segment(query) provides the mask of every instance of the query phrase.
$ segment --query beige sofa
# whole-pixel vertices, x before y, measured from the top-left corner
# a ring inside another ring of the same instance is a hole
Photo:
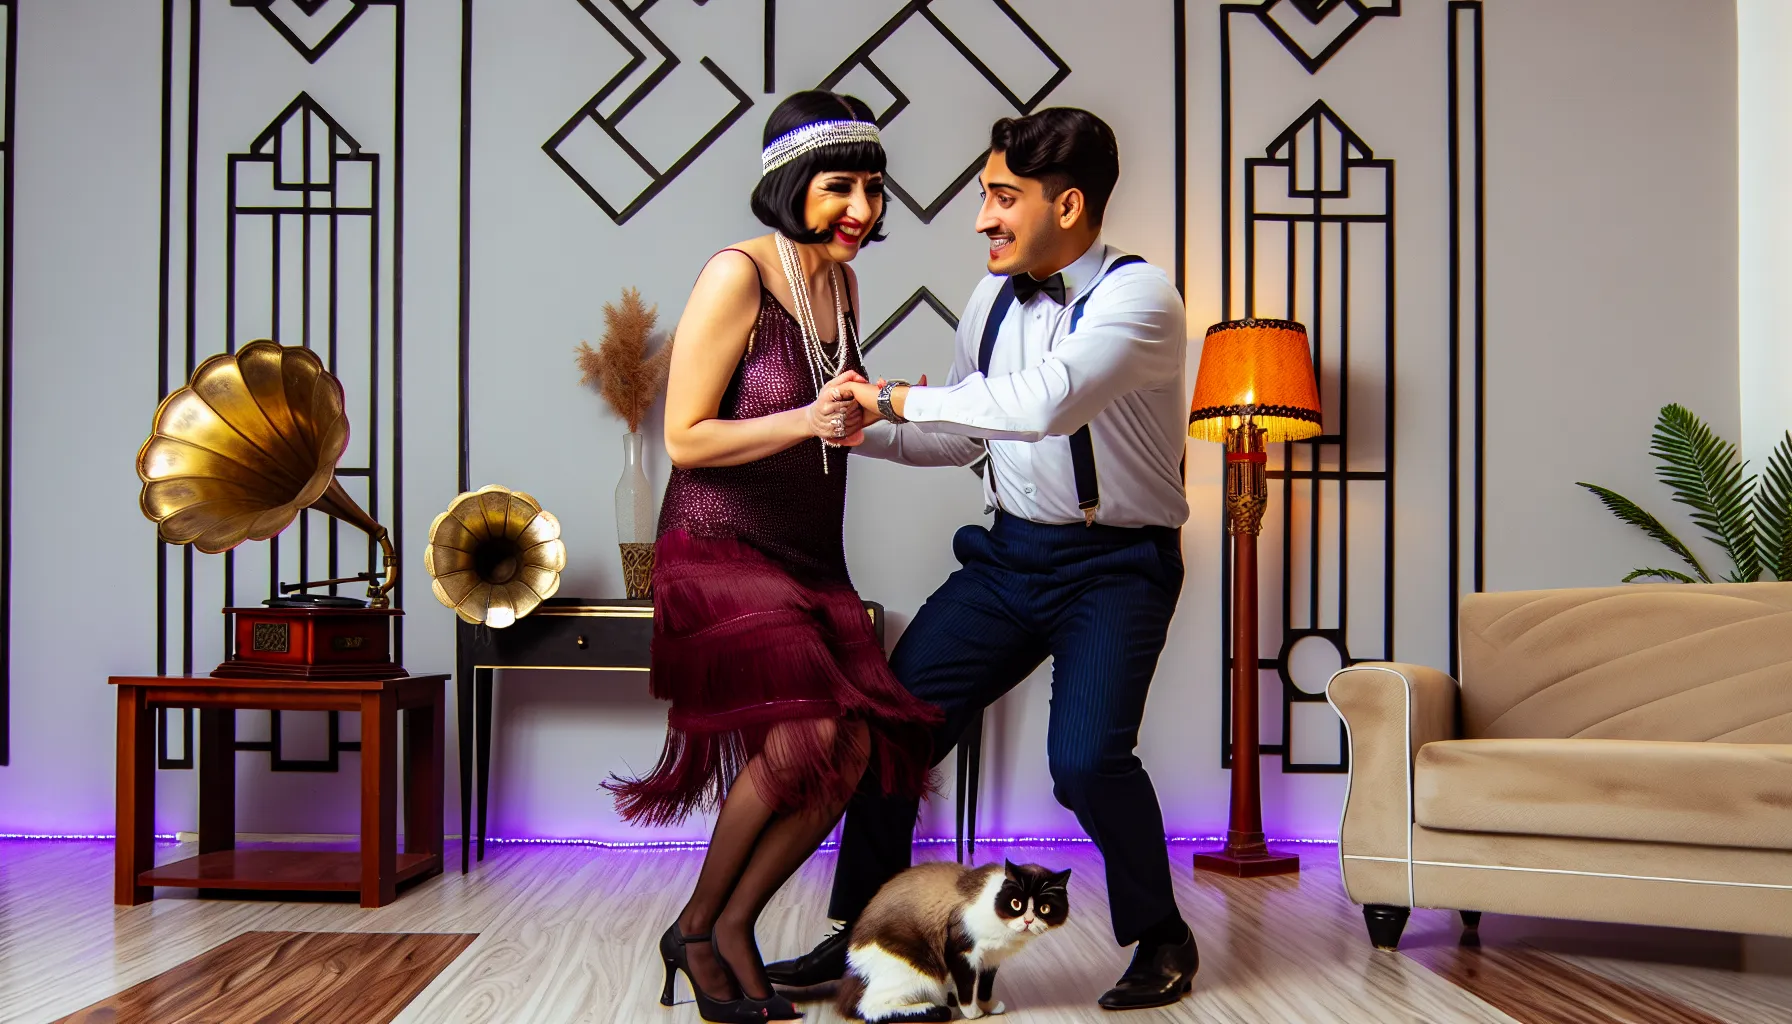
[[[1706,585],[1655,585],[1472,595],[1461,608],[1462,682],[1429,667],[1367,662],[1336,672],[1326,692],[1347,725],[1352,770],[1339,837],[1342,877],[1349,899],[1362,905],[1374,945],[1394,949],[1412,906],[1458,910],[1472,929],[1483,911],[1792,936],[1792,582]]]

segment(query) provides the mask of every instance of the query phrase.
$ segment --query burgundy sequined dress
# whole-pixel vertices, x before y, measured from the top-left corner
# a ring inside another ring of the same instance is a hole
[[[739,466],[672,470],[663,503],[656,546],[651,692],[672,703],[665,747],[657,766],[643,778],[610,782],[623,817],[646,824],[668,824],[715,803],[738,772],[772,740],[775,747],[753,773],[758,792],[779,811],[846,800],[855,785],[838,767],[850,762],[852,730],[832,728],[839,718],[862,720],[870,727],[869,771],[885,792],[917,793],[925,786],[930,728],[940,712],[910,695],[893,676],[846,568],[843,531],[848,453],[812,437],[776,454]],[[817,393],[798,323],[763,287],[755,333],[721,400],[722,419],[749,419],[807,406]]]

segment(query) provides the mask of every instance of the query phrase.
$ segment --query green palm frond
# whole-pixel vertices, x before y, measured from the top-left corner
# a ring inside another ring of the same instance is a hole
[[[1662,408],[1649,449],[1658,460],[1657,476],[1674,491],[1674,500],[1693,509],[1691,518],[1730,558],[1735,568],[1729,579],[1736,582],[1754,581],[1761,571],[1749,494],[1754,490],[1754,477],[1744,477],[1744,466],[1734,444],[1722,440],[1704,422],[1683,406],[1672,404]]]
[[[1787,432],[1769,458],[1754,498],[1754,520],[1758,536],[1762,568],[1780,580],[1792,580],[1792,432]]]
[[[1599,485],[1578,481],[1578,485],[1594,493],[1608,510],[1622,521],[1641,529],[1651,537],[1665,546],[1687,563],[1695,572],[1700,581],[1711,582],[1709,575],[1688,547],[1658,520],[1633,502],[1612,490]]]
[[[1628,583],[1642,579],[1653,578],[1664,581],[1680,583],[1695,583],[1699,581],[1685,574],[1675,570],[1660,568],[1640,568],[1634,570],[1625,576],[1621,582]]]

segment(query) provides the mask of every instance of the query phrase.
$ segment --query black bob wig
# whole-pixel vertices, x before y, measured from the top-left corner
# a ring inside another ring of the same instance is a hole
[[[817,174],[836,171],[885,172],[886,156],[881,144],[851,141],[808,152],[762,176],[752,192],[750,204],[754,215],[767,226],[797,242],[815,244],[829,241],[831,231],[812,231],[806,223],[805,210],[810,184]],[[762,147],[794,130],[817,122],[850,120],[874,122],[876,117],[867,104],[857,98],[819,90],[794,93],[781,102],[771,113],[764,128]],[[864,239],[866,243],[883,240],[883,213]]]

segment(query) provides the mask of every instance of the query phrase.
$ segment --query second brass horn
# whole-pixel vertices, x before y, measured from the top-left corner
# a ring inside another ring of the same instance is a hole
[[[187,385],[169,395],[157,410],[152,433],[139,451],[136,468],[143,485],[140,502],[143,513],[157,524],[161,539],[172,544],[191,544],[205,553],[225,552],[248,540],[265,540],[283,531],[304,508],[313,508],[365,531],[383,550],[383,566],[365,574],[371,606],[385,609],[397,580],[397,556],[386,529],[360,508],[334,475],[350,437],[342,384],[309,349],[259,340],[203,361]]]
[[[466,622],[500,628],[510,626],[557,592],[567,559],[559,522],[529,494],[496,485],[461,494],[431,525],[424,563],[436,597]]]

